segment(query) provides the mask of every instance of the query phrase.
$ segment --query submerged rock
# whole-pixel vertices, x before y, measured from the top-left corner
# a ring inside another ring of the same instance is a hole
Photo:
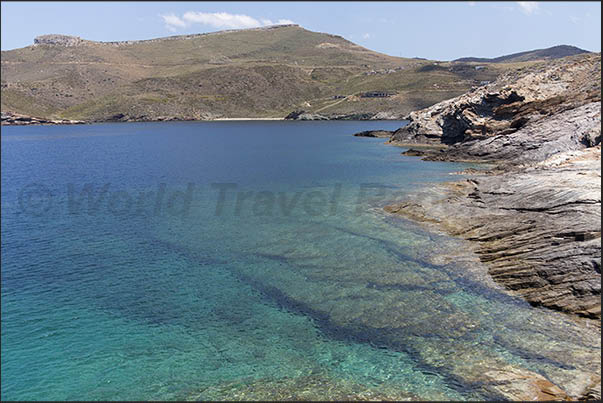
[[[246,401],[291,401],[365,401],[369,400],[392,401],[419,401],[418,397],[404,391],[389,387],[377,387],[358,384],[351,381],[318,375],[308,375],[293,378],[246,380],[227,382],[220,385],[210,386],[198,394],[193,395],[190,399],[217,401],[215,400]]]

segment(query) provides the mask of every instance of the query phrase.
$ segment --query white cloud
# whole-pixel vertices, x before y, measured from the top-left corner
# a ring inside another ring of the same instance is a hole
[[[530,15],[535,13],[538,12],[540,6],[537,2],[523,1],[520,1],[516,2],[522,12],[527,15]]]
[[[190,23],[197,23],[211,26],[215,28],[225,28],[230,29],[259,27],[263,24],[252,17],[245,15],[241,15],[231,14],[223,12],[219,13],[210,13],[196,12],[188,11],[183,16],[184,20]]]
[[[574,16],[569,16],[569,19],[572,23],[577,24],[581,21],[581,18]]]
[[[371,34],[369,33],[364,33],[362,36],[363,39],[369,39],[371,36]]]
[[[178,27],[179,28],[184,28],[188,25],[187,24],[177,16],[173,14],[168,14],[170,15],[160,15],[164,22],[167,29],[172,32],[176,32]]]
[[[474,1],[471,1],[467,2],[467,6],[468,5],[472,7],[476,5],[476,2]]]
[[[293,24],[293,21],[286,19],[280,19],[275,22],[268,19],[258,19],[242,14],[232,14],[224,12],[210,13],[187,11],[180,17],[173,14],[165,15],[160,15],[163,19],[167,29],[173,32],[179,29],[189,27],[194,24],[205,25],[220,29],[236,29],[253,28],[272,25],[276,25]]]

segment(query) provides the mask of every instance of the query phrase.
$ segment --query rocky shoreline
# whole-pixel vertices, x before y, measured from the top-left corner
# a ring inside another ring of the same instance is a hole
[[[601,271],[601,119],[600,54],[561,59],[550,64],[502,77],[492,84],[408,115],[409,125],[390,133],[388,144],[407,146],[415,144],[429,147],[409,149],[402,154],[422,157],[427,160],[485,162],[497,164],[493,171],[470,174],[465,181],[445,184],[406,202],[387,206],[386,210],[438,228],[476,243],[481,260],[489,265],[491,275],[496,281],[533,304],[597,320],[601,319],[600,283]],[[356,136],[387,137],[388,131],[359,132]]]
[[[14,125],[18,126],[31,125],[66,125],[81,124],[85,124],[86,122],[78,120],[58,119],[48,119],[29,116],[24,115],[20,114],[8,113],[2,112],[1,117],[1,125]]]
[[[403,120],[400,115],[390,112],[366,113],[338,114],[324,114],[307,112],[303,110],[295,110],[283,118],[286,120],[360,120]]]
[[[520,296],[532,304],[563,312],[578,321],[585,321],[584,332],[600,332],[601,318],[601,54],[566,58],[503,77],[491,84],[408,115],[409,124],[393,132],[363,132],[355,135],[369,137],[389,137],[387,143],[408,148],[403,154],[434,161],[482,162],[492,164],[490,169],[464,171],[465,179],[424,189],[405,200],[385,207],[386,211],[465,240],[486,266],[491,277],[511,294]],[[589,387],[580,393],[580,399],[601,399],[600,367]]]
[[[561,153],[535,166],[517,170],[492,171],[480,174],[470,174],[464,181],[445,184],[416,195],[413,200],[384,207],[388,212],[398,214],[470,241],[477,244],[475,249],[481,261],[487,264],[490,274],[495,281],[533,304],[588,318],[601,320],[600,284],[601,234],[600,183],[600,146],[584,150]]]
[[[215,115],[202,116],[201,118],[170,116],[157,116],[153,117],[141,116],[131,116],[120,114],[114,116],[108,119],[89,121],[62,119],[48,119],[7,112],[3,112],[2,115],[1,125],[6,126],[41,125],[63,125],[118,122],[159,122],[182,121],[215,121],[270,120],[298,120],[302,121],[315,120],[355,120],[359,121],[366,120],[401,120],[399,116],[379,114],[361,114],[339,115],[331,115],[327,116],[323,115],[301,113],[298,117],[293,113],[281,118],[259,118],[255,117],[243,118],[231,118]]]

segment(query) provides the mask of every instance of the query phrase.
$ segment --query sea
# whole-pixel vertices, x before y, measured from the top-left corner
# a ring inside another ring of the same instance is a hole
[[[600,338],[585,337],[581,325],[556,312],[534,307],[495,285],[464,242],[384,212],[383,207],[446,181],[461,180],[466,164],[426,161],[401,154],[401,148],[383,144],[386,139],[353,137],[356,132],[375,129],[396,130],[404,121],[221,121],[193,122],[108,123],[91,125],[1,127],[1,399],[8,400],[234,400],[283,399],[344,400],[363,398],[407,400],[462,400],[495,398],[485,382],[484,373],[503,368],[518,368],[540,374],[560,385],[593,366],[585,358],[600,353]]]

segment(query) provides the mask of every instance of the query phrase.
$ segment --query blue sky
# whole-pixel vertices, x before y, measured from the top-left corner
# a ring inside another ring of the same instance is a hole
[[[310,30],[337,34],[368,48],[395,56],[418,57],[440,60],[449,60],[465,56],[492,57],[527,50],[567,44],[598,52],[601,48],[601,2],[593,2],[166,2],[3,2],[1,4],[1,43],[2,51],[32,45],[34,36],[51,33],[59,33],[79,36],[85,39],[104,41],[153,38],[179,34],[196,33],[290,22],[296,23]]]

